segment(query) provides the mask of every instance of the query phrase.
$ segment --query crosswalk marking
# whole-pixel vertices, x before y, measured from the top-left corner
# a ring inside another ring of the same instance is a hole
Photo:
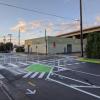
[[[30,77],[33,78],[36,76],[38,76],[36,75],[40,72],[36,72]]]
[[[40,72],[42,73],[38,72],[30,72],[26,74],[22,77],[25,78],[30,78],[41,79],[45,79],[46,78],[48,74],[45,72]]]
[[[43,77],[45,74],[45,72],[42,72],[39,76],[38,78],[43,78]]]
[[[27,74],[23,76],[23,78],[27,78],[28,76],[32,74],[32,72],[31,72],[27,73]]]

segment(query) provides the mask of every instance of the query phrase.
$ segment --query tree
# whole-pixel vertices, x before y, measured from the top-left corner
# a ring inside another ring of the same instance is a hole
[[[6,50],[8,51],[12,51],[13,49],[13,43],[8,42],[4,45],[6,45]]]
[[[4,43],[0,43],[0,52],[5,52],[6,48]]]
[[[22,46],[16,48],[16,52],[24,52],[25,51],[24,47],[20,47]]]
[[[90,58],[100,58],[100,32],[96,32],[89,34],[87,38],[86,52],[87,57]]]

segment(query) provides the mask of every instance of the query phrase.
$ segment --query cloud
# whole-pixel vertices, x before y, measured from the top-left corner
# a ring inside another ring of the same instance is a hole
[[[27,25],[25,21],[20,21],[17,23],[18,24],[11,28],[11,31],[16,32],[18,32],[20,28],[21,33],[22,32],[26,32],[27,28]]]
[[[100,25],[100,15],[98,15],[97,17],[96,15],[95,22],[94,24],[96,25]]]
[[[41,27],[42,23],[40,20],[35,20],[30,23],[32,29],[36,29]]]
[[[80,21],[76,21],[72,22],[63,22],[59,25],[59,29],[62,31],[57,32],[56,35],[58,35],[70,32],[75,31],[80,29]]]
[[[20,27],[22,33],[26,33],[28,34],[24,34],[23,38],[26,39],[34,37],[33,38],[35,37],[33,36],[37,36],[39,37],[43,35],[44,37],[44,31],[46,28],[47,32],[47,35],[52,36],[59,35],[57,34],[62,34],[73,31],[78,30],[79,30],[80,26],[80,22],[78,21],[71,22],[63,21],[64,20],[60,21],[54,21],[56,22],[48,20],[47,21],[45,20],[34,20],[27,22],[21,19],[16,25],[11,28],[12,31],[14,32],[18,32],[18,31]],[[18,43],[17,41],[16,43]]]

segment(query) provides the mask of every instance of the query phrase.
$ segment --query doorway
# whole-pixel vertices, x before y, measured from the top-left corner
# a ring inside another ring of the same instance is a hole
[[[72,44],[67,44],[67,53],[72,53]]]

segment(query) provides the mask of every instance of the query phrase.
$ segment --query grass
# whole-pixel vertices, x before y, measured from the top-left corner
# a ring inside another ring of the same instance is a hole
[[[100,59],[95,59],[85,58],[81,58],[78,60],[84,62],[82,61],[87,62],[93,63],[100,64]]]
[[[31,72],[50,72],[51,68],[48,66],[41,64],[34,64],[32,65],[27,67],[25,70]]]

